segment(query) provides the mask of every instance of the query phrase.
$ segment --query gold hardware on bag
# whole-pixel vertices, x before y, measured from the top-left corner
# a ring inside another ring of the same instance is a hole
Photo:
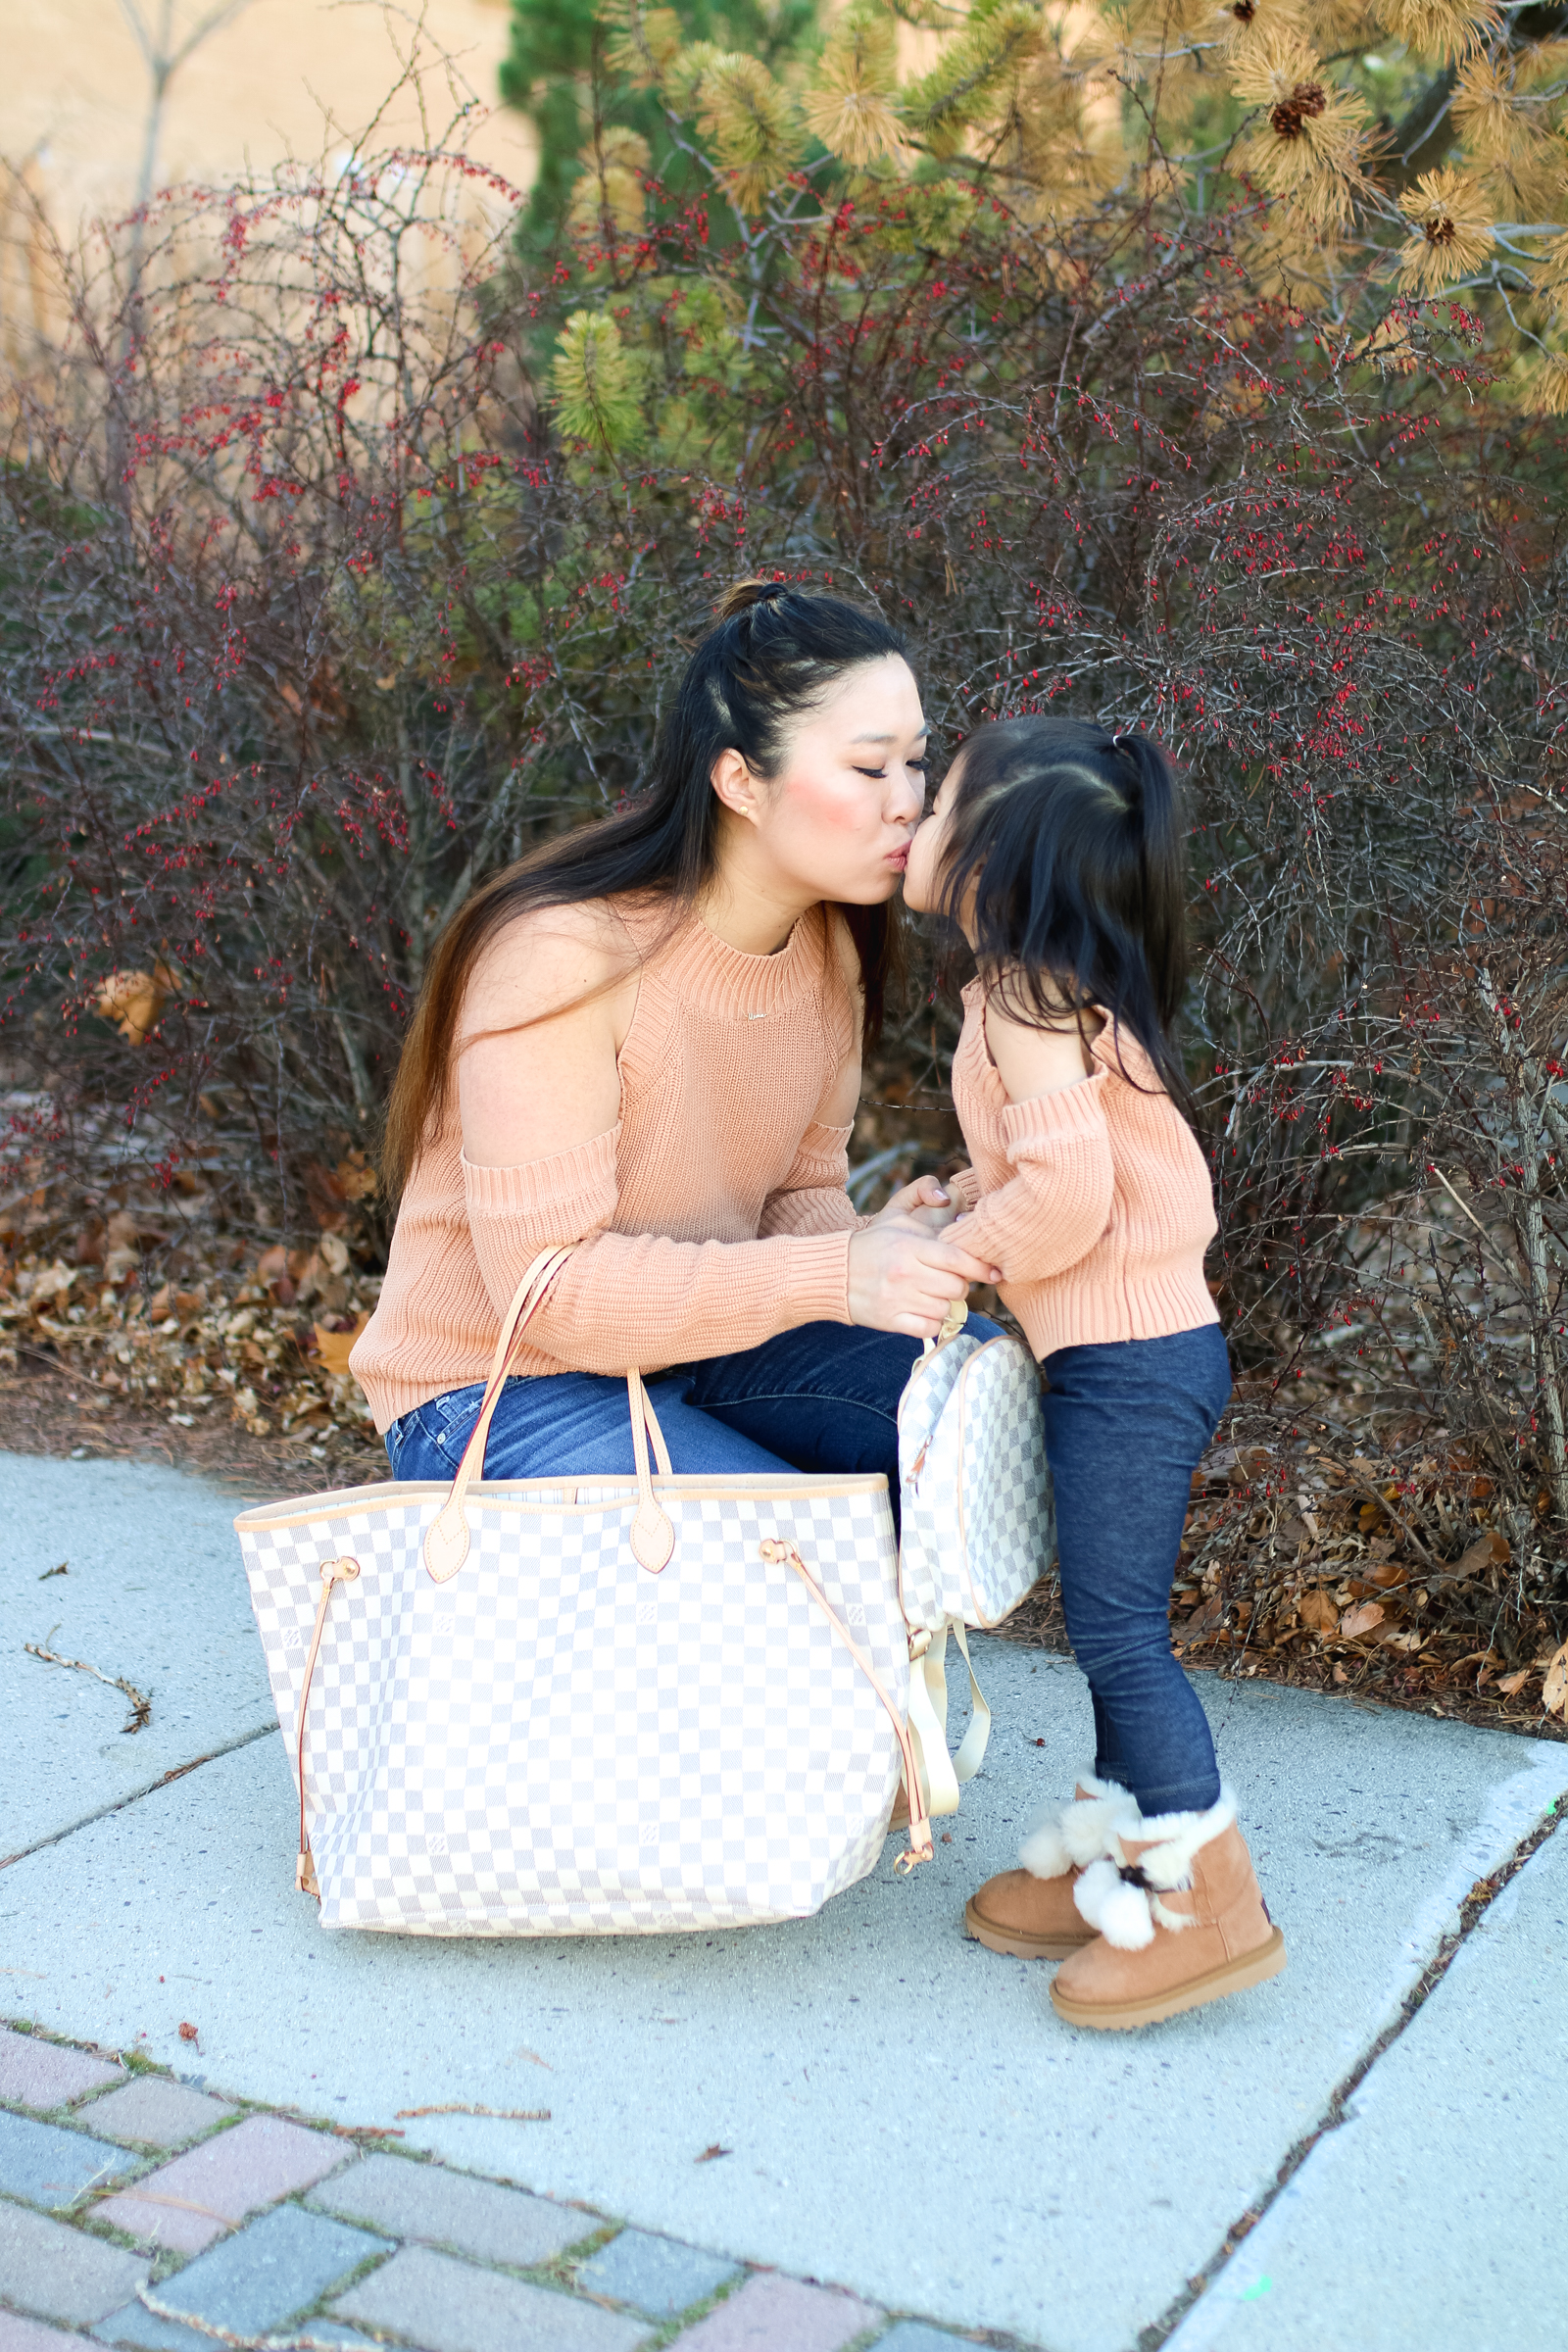
[[[932,1637],[928,1629],[920,1626],[911,1630],[908,1637],[908,1651],[911,1664],[922,1659],[931,1646]]]

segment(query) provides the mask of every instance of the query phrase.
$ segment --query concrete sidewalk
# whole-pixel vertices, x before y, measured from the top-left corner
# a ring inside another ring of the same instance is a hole
[[[1475,1881],[1502,1867],[1568,1787],[1568,1748],[1260,1686],[1199,1681],[1292,1962],[1275,1984],[1136,2037],[1072,2033],[1049,2009],[1047,1968],[996,1958],[962,1936],[962,1900],[985,1874],[1011,1863],[1023,1825],[1086,1758],[1087,1702],[1065,1662],[991,1641],[974,1645],[998,1723],[987,1766],[932,1864],[901,1882],[885,1864],[810,1923],[700,1937],[501,1943],[325,1936],[293,1886],[289,1776],[272,1721],[225,1495],[170,1471],[0,1456],[0,1509],[13,1532],[0,1577],[1,1768],[0,2014],[103,2049],[137,2052],[214,2094],[332,2125],[393,2127],[462,2179],[485,2175],[716,2261],[730,2283],[758,2265],[851,2292],[868,2343],[902,2313],[949,2329],[1001,2331],[1054,2352],[1132,2352],[1167,2337],[1180,2348],[1556,2352],[1568,2291],[1563,2232],[1568,1844],[1550,1838],[1401,2031],[1401,2014]],[[149,1726],[127,1736],[122,1692],[24,1654],[29,1641],[124,1678],[153,1701]],[[785,2351],[828,2339],[780,2306],[743,2334],[732,2339]],[[1335,2094],[1394,2028],[1348,2108],[1278,2192],[1280,2171],[1334,2112]],[[398,2111],[455,2105],[551,2112],[544,2124]],[[389,2276],[403,2232],[385,2220],[366,2277]],[[441,2352],[433,2322],[375,2324]],[[88,2132],[91,2107],[65,2103],[57,2127]],[[277,2215],[305,2213],[305,2187],[278,2191]],[[1238,2225],[1263,2207],[1265,2218],[1227,2254]],[[548,2280],[590,2294],[569,2263]]]

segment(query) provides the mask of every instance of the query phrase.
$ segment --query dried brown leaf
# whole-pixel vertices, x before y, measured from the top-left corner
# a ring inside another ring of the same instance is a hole
[[[1543,1692],[1543,1703],[1546,1713],[1561,1715],[1568,1701],[1568,1642],[1564,1642],[1553,1654],[1546,1668]]]
[[[1335,1632],[1339,1626],[1339,1613],[1331,1597],[1321,1591],[1310,1591],[1302,1595],[1298,1605],[1298,1613],[1303,1624],[1325,1637]]]
[[[1510,1548],[1505,1539],[1496,1530],[1489,1530],[1476,1539],[1466,1549],[1452,1573],[1457,1577],[1466,1578],[1485,1573],[1489,1568],[1506,1566],[1511,1558]]]
[[[160,960],[152,974],[139,970],[119,970],[112,972],[101,986],[95,1001],[95,1009],[100,1016],[114,1022],[126,1042],[138,1047],[156,1025],[175,982],[169,970]]]
[[[1518,1670],[1499,1680],[1497,1687],[1499,1693],[1511,1697],[1521,1689],[1529,1678],[1531,1669],[1527,1667]]]
[[[318,1322],[314,1327],[318,1349],[322,1369],[336,1376],[350,1376],[349,1356],[354,1346],[370,1319],[368,1311],[362,1311],[355,1319],[352,1329],[342,1332],[334,1331]]]
[[[1354,1639],[1371,1632],[1384,1621],[1386,1612],[1382,1602],[1367,1600],[1347,1611],[1340,1622],[1340,1632],[1343,1638]]]

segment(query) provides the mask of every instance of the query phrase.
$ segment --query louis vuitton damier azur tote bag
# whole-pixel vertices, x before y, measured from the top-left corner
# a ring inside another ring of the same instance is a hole
[[[809,1915],[875,1866],[902,1771],[914,1797],[906,1864],[930,1856],[931,1837],[906,1723],[910,1661],[884,1477],[782,1475],[771,1480],[674,1474],[640,1376],[627,1372],[636,1475],[493,1483],[482,1478],[488,1429],[516,1342],[569,1251],[545,1251],[520,1283],[498,1341],[482,1411],[452,1486],[390,1482],[244,1510],[235,1522],[299,1800],[299,1885],[318,1896],[323,1926],[443,1936],[543,1936],[710,1930]]]

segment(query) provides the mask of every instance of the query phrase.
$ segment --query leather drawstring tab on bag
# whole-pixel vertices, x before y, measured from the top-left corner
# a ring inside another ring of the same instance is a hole
[[[345,1554],[321,1563],[321,1587],[313,1635],[305,1668],[297,1731],[297,1776],[299,1790],[299,1846],[295,1885],[301,1890],[318,1898],[319,1893],[307,1832],[304,1757],[309,1691],[324,1630],[333,1583],[358,1578],[361,1573],[359,1560]]]
[[[894,1867],[902,1876],[933,1855],[932,1832],[914,1752],[906,1726],[869,1659],[840,1620],[794,1544],[768,1538],[760,1544],[760,1556],[771,1562],[785,1562],[797,1572],[835,1633],[872,1688],[891,1720],[900,1745],[910,1811],[908,1851],[899,1857]]]

